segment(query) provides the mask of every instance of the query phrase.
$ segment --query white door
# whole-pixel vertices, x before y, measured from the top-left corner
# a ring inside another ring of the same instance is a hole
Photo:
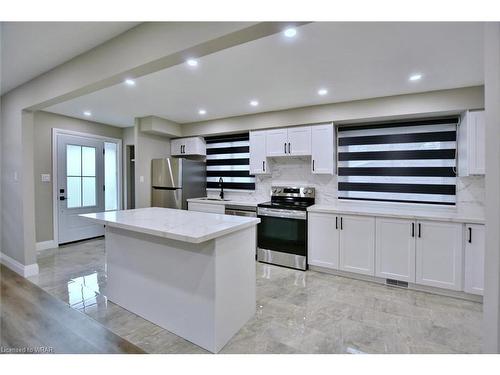
[[[69,135],[57,135],[57,164],[58,230],[58,240],[60,244],[104,235],[104,225],[95,224],[79,217],[79,214],[105,211],[104,184],[104,142],[99,140]]]
[[[416,244],[415,237],[416,223],[411,220],[376,217],[376,238],[375,255],[376,259],[375,266],[377,277],[392,279],[414,283],[415,281],[415,248]]]
[[[174,139],[172,140],[171,141],[171,155],[174,156],[178,156],[182,154],[183,154],[184,140],[185,139]]]
[[[336,215],[324,213],[308,213],[308,264],[323,267],[334,269],[338,269],[339,265],[339,217]]]
[[[463,224],[431,221],[417,221],[416,264],[416,283],[430,286],[456,290],[462,290],[463,240]]]
[[[468,224],[464,227],[466,231],[465,236],[465,279],[464,292],[483,295],[484,285],[484,273],[485,233],[485,225]]]
[[[283,156],[287,154],[288,148],[288,140],[287,129],[286,128],[282,129],[267,130],[266,134],[266,142],[267,156],[271,157],[278,156]]]
[[[263,174],[268,172],[268,167],[266,161],[266,131],[251,131],[249,137],[249,143],[250,159],[249,164],[250,174]]]
[[[311,155],[311,126],[300,126],[288,128],[288,140],[287,151],[289,155],[301,156],[302,155]]]
[[[312,156],[311,161],[312,174],[334,174],[334,132],[332,124],[327,124],[325,125],[317,125],[311,127],[311,152]]]
[[[485,111],[475,111],[473,112],[469,112],[469,145],[469,173],[475,175],[480,175],[485,174]]]
[[[374,258],[375,248],[375,217],[356,216],[352,216],[341,216],[339,225],[340,229],[340,260],[339,267],[341,270],[374,276],[375,272],[375,262]]]

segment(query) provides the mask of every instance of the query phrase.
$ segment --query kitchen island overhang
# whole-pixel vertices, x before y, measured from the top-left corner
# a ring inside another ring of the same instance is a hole
[[[214,353],[219,352],[231,338],[256,312],[256,281],[255,268],[256,226],[261,219],[161,208],[144,208],[140,209],[80,215],[88,219],[106,225],[105,237],[107,272],[106,296],[109,300],[142,317]]]

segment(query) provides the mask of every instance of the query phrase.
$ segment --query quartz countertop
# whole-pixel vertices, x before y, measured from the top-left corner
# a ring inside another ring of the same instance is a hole
[[[235,216],[165,208],[152,207],[138,209],[92,213],[78,215],[85,218],[108,226],[180,241],[194,243],[200,243],[256,225],[261,221],[258,218]]]
[[[485,219],[484,212],[480,209],[463,211],[455,208],[415,208],[403,206],[379,206],[367,204],[365,205],[342,203],[337,205],[317,204],[308,207],[308,212],[317,212],[330,213],[389,217],[407,219],[443,221],[463,223],[478,224],[485,224]]]
[[[203,198],[205,197],[202,197],[198,198],[193,198],[187,199],[187,202],[203,203],[210,204],[229,205],[234,206],[238,206],[257,207],[257,205],[264,202],[265,201],[255,201],[233,200],[208,200]]]

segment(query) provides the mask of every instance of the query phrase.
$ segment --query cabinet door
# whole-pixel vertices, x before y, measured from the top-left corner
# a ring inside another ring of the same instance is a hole
[[[339,231],[338,227],[339,217],[336,215],[324,213],[308,213],[308,264],[318,266],[334,269],[338,269],[339,257]]]
[[[485,225],[467,224],[465,227],[466,232],[465,233],[465,278],[464,292],[483,295],[484,283],[484,265],[485,245]]]
[[[485,174],[485,115],[484,111],[475,111],[469,113],[470,117],[468,125],[469,127],[468,131],[469,141],[469,174],[476,175],[480,175]]]
[[[311,126],[311,151],[312,155],[311,162],[312,174],[334,174],[334,161],[335,157],[334,138],[334,129],[332,124],[327,124],[323,125]]]
[[[224,214],[225,212],[225,205],[221,204],[210,204],[194,202],[188,202],[188,210],[193,211],[212,213]]]
[[[311,155],[311,126],[301,126],[295,127],[288,128],[288,136],[287,153],[290,155],[300,156],[301,155]]]
[[[174,139],[172,140],[171,141],[171,155],[174,156],[178,156],[182,155],[183,148],[182,150],[183,143],[183,139]]]
[[[375,275],[374,255],[375,251],[375,217],[356,216],[352,216],[341,216],[339,219],[340,234],[339,249],[340,256],[339,261],[339,267],[341,270],[368,275]]]
[[[182,139],[184,147],[182,154],[187,155],[206,155],[206,145],[204,140],[200,137],[189,137],[191,138],[186,138]]]
[[[376,276],[386,278],[415,283],[415,248],[416,244],[415,237],[415,222],[411,220],[401,219],[396,219],[376,217],[376,243],[375,252]]]
[[[463,224],[428,221],[417,221],[416,262],[416,283],[431,286],[455,290],[462,290],[463,244]]]
[[[276,129],[266,131],[266,142],[267,156],[271,157],[276,156],[283,156],[287,154],[288,148],[288,137],[286,127],[281,129]]]
[[[249,162],[250,174],[263,174],[268,173],[268,168],[266,158],[266,131],[251,131],[249,137],[249,146],[250,160]]]

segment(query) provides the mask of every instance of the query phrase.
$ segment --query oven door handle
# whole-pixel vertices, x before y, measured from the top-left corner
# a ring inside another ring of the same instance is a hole
[[[302,220],[306,220],[307,218],[307,212],[305,211],[292,210],[282,209],[278,209],[260,208],[259,206],[258,211],[258,216],[264,216],[281,218],[285,218]]]

